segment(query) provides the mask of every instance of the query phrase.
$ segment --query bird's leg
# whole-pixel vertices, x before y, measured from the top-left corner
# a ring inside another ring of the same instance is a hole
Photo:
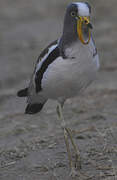
[[[69,160],[69,164],[71,169],[73,168],[73,165],[71,153],[69,145],[68,136],[66,129],[66,125],[63,115],[62,111],[62,107],[61,104],[58,104],[57,108],[57,112],[58,116],[61,121],[61,126],[64,132],[64,137],[67,151]]]
[[[77,174],[75,170],[75,168],[81,168],[80,154],[79,151],[76,146],[73,140],[71,131],[70,129],[66,127],[66,125],[63,115],[62,111],[62,107],[61,104],[58,104],[57,109],[57,113],[60,120],[61,118],[62,123],[61,121],[61,127],[63,128],[64,132],[64,137],[67,150],[69,161],[70,166],[71,170],[71,175],[74,176]],[[72,157],[70,149],[70,145],[68,139],[68,135],[70,139],[70,140],[75,152],[75,167],[74,167],[72,159]]]
[[[66,124],[63,116],[62,109],[62,105],[59,103],[57,106],[57,112],[58,116],[61,121],[61,126],[64,130],[66,128]]]
[[[72,136],[72,132],[71,129],[67,128],[66,129],[66,130],[68,134],[72,145],[75,152],[75,168],[80,169],[81,169],[81,161],[80,152],[75,143]]]
[[[64,127],[64,137],[67,150],[69,160],[69,164],[71,169],[73,168],[73,165],[71,153],[69,143],[67,133]]]

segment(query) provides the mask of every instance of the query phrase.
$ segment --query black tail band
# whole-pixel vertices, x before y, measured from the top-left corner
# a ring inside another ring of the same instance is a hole
[[[23,89],[17,92],[17,96],[20,97],[26,97],[28,94],[28,88],[24,88],[26,89]]]

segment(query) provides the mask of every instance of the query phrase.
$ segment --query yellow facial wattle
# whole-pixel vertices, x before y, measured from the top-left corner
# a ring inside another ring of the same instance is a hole
[[[89,44],[91,37],[91,33],[89,28],[88,40],[86,41],[84,40],[83,36],[82,27],[84,22],[87,26],[90,22],[90,18],[89,17],[85,17],[79,16],[79,19],[77,21],[77,31],[80,41],[85,45]]]

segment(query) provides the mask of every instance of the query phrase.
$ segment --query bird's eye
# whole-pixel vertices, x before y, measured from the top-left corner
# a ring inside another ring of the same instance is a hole
[[[76,12],[72,11],[71,14],[72,17],[75,17],[76,16]]]

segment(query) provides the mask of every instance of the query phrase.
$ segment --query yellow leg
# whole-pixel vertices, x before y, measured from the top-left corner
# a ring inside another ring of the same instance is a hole
[[[65,129],[64,130],[64,137],[67,151],[68,155],[70,168],[74,167],[73,166],[72,157],[71,158],[71,153],[69,145],[67,133]]]
[[[70,148],[68,138],[68,134],[65,127],[66,127],[65,121],[63,116],[62,109],[61,105],[59,103],[57,107],[57,112],[58,116],[61,121],[61,126],[63,129],[64,133],[64,137],[67,151],[68,155],[69,162],[70,168],[73,168],[73,164],[72,159]]]
[[[81,161],[80,152],[78,148],[74,142],[74,141],[72,137],[72,131],[68,128],[66,128],[66,130],[68,134],[72,145],[75,153],[75,168],[80,169],[81,169]]]
[[[67,129],[66,125],[63,115],[62,111],[62,107],[60,103],[57,107],[57,113],[60,120],[61,118],[61,127],[62,127],[64,131],[64,135],[66,147],[68,155],[70,167],[71,169],[71,174],[72,176],[76,176],[77,172],[76,174],[75,168],[79,169],[81,168],[81,164],[80,153],[78,149],[77,148],[77,147],[74,142],[72,136],[72,132],[68,127]],[[70,140],[74,150],[75,154],[75,163],[74,163],[73,164],[72,157],[70,149],[70,145],[68,140],[68,136]],[[75,164],[75,166],[73,165]]]

